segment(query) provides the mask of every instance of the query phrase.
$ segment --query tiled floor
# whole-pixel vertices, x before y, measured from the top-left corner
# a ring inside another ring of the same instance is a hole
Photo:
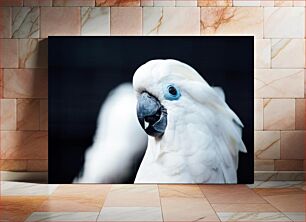
[[[305,188],[303,183],[293,182],[257,182],[253,185],[135,185],[53,185],[25,183],[2,181],[1,186],[0,213],[0,221],[187,221],[286,221],[305,221]]]

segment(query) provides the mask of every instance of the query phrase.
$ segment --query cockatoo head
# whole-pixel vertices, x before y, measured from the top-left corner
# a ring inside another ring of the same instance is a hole
[[[137,111],[137,115],[140,123],[148,135],[156,137],[162,137],[167,127],[169,115],[174,115],[179,112],[181,108],[185,108],[189,104],[185,102],[190,97],[190,93],[186,84],[186,82],[199,82],[203,85],[208,85],[204,79],[190,66],[176,60],[169,59],[167,60],[152,60],[139,67],[136,71],[133,78],[133,86],[137,93],[138,98]]]
[[[136,178],[136,182],[147,182],[154,178],[154,182],[161,181],[165,182],[175,178],[180,182],[210,182],[215,183],[224,182],[237,183],[238,151],[247,152],[242,139],[242,131],[243,125],[239,118],[230,108],[225,101],[225,95],[220,87],[212,87],[202,78],[200,74],[187,64],[174,60],[152,60],[139,67],[133,76],[133,87],[137,94],[137,116],[142,127],[148,135],[153,136],[148,139],[148,144],[146,153]],[[155,175],[147,173],[152,171]]]

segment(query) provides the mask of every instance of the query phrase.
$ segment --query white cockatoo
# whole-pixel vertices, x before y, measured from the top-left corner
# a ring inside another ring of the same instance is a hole
[[[238,151],[247,152],[242,139],[242,131],[243,125],[239,118],[227,105],[222,89],[212,87],[190,66],[176,60],[151,60],[138,68],[133,77],[133,87],[137,94],[137,114],[139,122],[148,135],[148,144],[145,155],[136,176],[135,183],[237,183],[236,171],[238,166]]]
[[[92,146],[87,149],[85,155],[85,162],[82,171],[78,177],[74,179],[73,183],[125,183],[129,180],[136,162],[140,162],[147,145],[147,136],[138,122],[137,118],[136,109],[137,99],[131,83],[123,83],[112,90],[101,107],[97,123],[97,130],[96,130]]]

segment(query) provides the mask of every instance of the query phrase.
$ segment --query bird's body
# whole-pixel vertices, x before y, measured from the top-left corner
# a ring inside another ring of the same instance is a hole
[[[223,94],[219,88],[210,87],[200,75],[189,66],[180,62],[173,60],[155,60],[147,63],[138,69],[134,76],[133,82],[134,88],[139,93],[145,91],[159,100],[162,105],[167,111],[167,125],[161,137],[149,136],[149,140],[147,150],[136,177],[135,183],[237,183],[236,171],[238,166],[238,152],[246,150],[241,138],[241,132],[242,124],[237,116],[228,106],[225,102]],[[175,100],[166,100],[162,89],[164,84],[170,84],[175,85],[180,91],[181,95],[179,99]],[[147,78],[152,84],[146,83]]]
[[[141,161],[147,142],[147,137],[145,133],[141,128],[138,122],[136,114],[136,105],[137,101],[131,83],[125,83],[118,86],[111,91],[101,107],[97,123],[97,128],[92,146],[87,149],[85,157],[85,162],[82,174],[73,181],[76,183],[125,183],[129,181],[133,170],[138,161]]]

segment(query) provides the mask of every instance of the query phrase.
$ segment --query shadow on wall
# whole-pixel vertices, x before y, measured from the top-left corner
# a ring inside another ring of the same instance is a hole
[[[3,75],[3,93],[3,97],[8,98],[16,99],[16,117],[15,121],[16,131],[4,131],[2,134],[2,138],[1,156],[2,162],[1,170],[10,172],[3,172],[0,179],[5,180],[31,182],[47,182],[47,178],[48,164],[48,83],[48,39],[41,40],[33,39],[24,39],[19,41],[19,69],[7,69],[5,75]]]

